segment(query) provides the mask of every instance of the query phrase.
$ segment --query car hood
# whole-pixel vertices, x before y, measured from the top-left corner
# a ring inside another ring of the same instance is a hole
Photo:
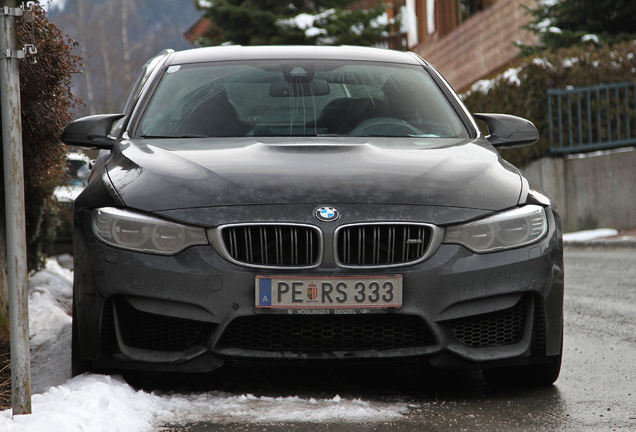
[[[490,210],[499,210],[517,205],[522,187],[521,176],[516,169],[502,159],[486,140],[428,139],[378,139],[377,138],[304,138],[300,145],[293,138],[259,139],[165,139],[125,140],[116,145],[106,167],[111,182],[126,206],[146,211],[155,211],[201,207],[272,204],[399,204],[456,207]]]

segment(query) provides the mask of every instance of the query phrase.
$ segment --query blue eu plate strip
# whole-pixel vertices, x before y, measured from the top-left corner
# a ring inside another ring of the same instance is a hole
[[[259,306],[271,306],[271,279],[259,279]]]

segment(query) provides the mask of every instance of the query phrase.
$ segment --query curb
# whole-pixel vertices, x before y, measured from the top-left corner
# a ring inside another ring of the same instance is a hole
[[[636,248],[636,238],[632,237],[625,237],[621,238],[606,238],[596,239],[584,241],[564,241],[564,247],[569,248]]]

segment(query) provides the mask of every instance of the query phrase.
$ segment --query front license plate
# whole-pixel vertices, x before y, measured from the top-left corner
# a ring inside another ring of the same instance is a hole
[[[256,308],[310,309],[397,308],[402,306],[402,275],[392,275],[390,276],[369,276],[359,277],[353,276],[339,277],[279,276],[256,276]]]

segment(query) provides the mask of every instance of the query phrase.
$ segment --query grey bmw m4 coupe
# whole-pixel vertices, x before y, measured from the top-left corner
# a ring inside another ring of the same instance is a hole
[[[142,68],[120,113],[84,117],[69,124],[61,138],[67,145],[103,149],[92,169],[88,185],[74,205],[73,375],[95,370],[138,370],[208,372],[232,362],[394,362],[398,360],[425,363],[442,369],[480,369],[491,384],[550,385],[558,378],[561,363],[563,318],[563,264],[560,220],[553,202],[499,155],[497,148],[530,145],[539,138],[535,126],[527,120],[503,114],[471,114],[440,74],[423,59],[412,53],[357,47],[226,47],[161,52]],[[487,124],[488,134],[481,133],[477,119]]]

